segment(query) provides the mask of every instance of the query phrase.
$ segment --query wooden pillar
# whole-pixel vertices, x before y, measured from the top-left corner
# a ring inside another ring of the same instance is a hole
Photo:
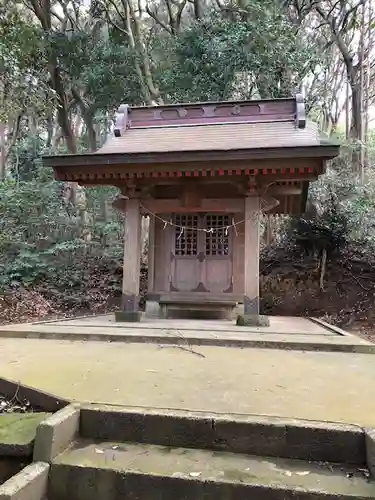
[[[116,314],[116,321],[139,321],[141,316],[139,309],[140,277],[141,241],[141,221],[139,199],[127,199],[125,207],[124,247],[123,275],[122,292],[122,310]]]
[[[253,197],[247,197],[245,201],[245,234],[244,257],[244,312],[245,316],[259,316],[259,266],[260,244],[260,198],[255,196]]]
[[[150,293],[154,292],[155,274],[155,218],[152,216],[150,216],[149,223],[148,251],[148,292]]]

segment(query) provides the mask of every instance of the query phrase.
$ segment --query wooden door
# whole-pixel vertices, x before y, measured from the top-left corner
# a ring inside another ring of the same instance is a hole
[[[232,230],[229,226],[231,219],[230,215],[212,214],[176,214],[174,218],[174,234],[172,245],[171,291],[188,292],[206,292],[219,293],[231,291],[232,283]]]
[[[225,214],[209,214],[204,217],[205,238],[205,257],[202,267],[202,280],[207,291],[215,293],[228,292],[232,291],[233,262],[232,253],[232,228],[230,227],[232,216]]]
[[[171,290],[174,291],[188,292],[196,290],[199,286],[200,280],[200,268],[199,253],[200,241],[198,228],[200,220],[198,214],[176,214],[174,217],[174,234],[172,238],[172,255]]]

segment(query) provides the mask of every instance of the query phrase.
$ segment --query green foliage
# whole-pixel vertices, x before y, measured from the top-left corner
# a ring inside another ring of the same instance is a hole
[[[324,249],[329,257],[346,245],[348,236],[348,220],[346,216],[340,212],[336,203],[332,192],[332,197],[324,212],[317,216],[313,214],[306,214],[301,217],[293,219],[291,225],[291,235],[296,245],[307,254],[320,254]]]
[[[73,287],[82,290],[88,278],[83,262],[89,263],[94,260],[100,263],[109,262],[122,257],[122,220],[113,213],[107,214],[108,222],[101,210],[101,201],[112,193],[108,188],[104,194],[100,188],[88,191],[89,207],[92,223],[90,227],[91,241],[87,243],[81,239],[78,213],[68,207],[62,196],[61,184],[54,181],[45,181],[37,178],[26,182],[7,181],[0,184],[0,288],[4,289],[17,286],[34,286],[41,283],[50,283],[52,287],[68,293]]]
[[[100,30],[96,30],[92,27],[86,31],[74,31],[68,33],[54,32],[49,39],[52,49],[57,56],[64,72],[67,85],[81,94],[83,100],[93,115],[97,110],[106,111],[111,111],[122,102],[139,103],[138,82],[134,70],[133,57],[131,52],[127,46],[116,43],[111,38],[101,34]]]
[[[297,245],[308,251],[319,251],[325,248],[329,253],[347,246],[359,247],[372,253],[375,248],[375,171],[372,167],[366,170],[365,183],[353,171],[351,159],[353,151],[353,146],[349,144],[342,147],[341,156],[332,162],[324,176],[311,185],[307,212],[302,218],[293,221],[290,228],[292,238]]]
[[[202,3],[203,15],[198,21],[191,14],[191,2],[187,2],[179,26],[174,26],[173,33],[161,24],[168,21],[167,2],[153,2],[152,9],[163,22],[158,23],[144,12],[140,2],[128,26],[127,2],[118,0],[83,2],[76,0],[51,2],[54,12],[51,29],[45,33],[30,9],[32,2],[0,0],[0,63],[1,83],[0,122],[6,123],[6,133],[13,129],[18,117],[22,115],[21,132],[16,141],[8,134],[6,138],[8,175],[0,185],[0,290],[18,287],[38,288],[46,295],[62,297],[67,307],[80,300],[90,302],[87,292],[89,282],[105,293],[118,293],[118,282],[112,277],[122,259],[122,240],[123,220],[111,208],[110,201],[117,189],[102,187],[85,190],[86,199],[78,208],[65,200],[65,185],[52,180],[52,170],[42,168],[40,159],[47,147],[52,149],[52,137],[71,129],[76,136],[78,152],[93,148],[109,131],[113,111],[120,103],[141,104],[150,100],[146,92],[158,101],[158,91],[165,102],[237,99],[274,98],[293,95],[304,79],[317,67],[329,72],[331,55],[324,36],[315,37],[317,29],[293,21],[289,3],[276,0],[224,0],[211,4]],[[375,247],[375,173],[371,167],[367,168],[365,184],[352,173],[351,153],[345,152],[310,189],[309,210],[302,219],[292,221],[288,238],[308,252],[321,252],[324,248],[329,255],[351,245],[360,245],[372,251]],[[62,79],[59,97],[66,105],[65,128],[60,116],[57,125],[58,104],[55,98],[51,60]],[[318,96],[309,96],[314,112],[325,106],[329,108],[329,96],[334,90],[327,89]],[[368,149],[371,166],[375,152],[375,141],[370,137]],[[54,146],[54,151],[65,152],[66,146],[63,139]],[[179,2],[171,0],[172,12],[177,13]],[[33,2],[44,8],[47,2]],[[105,286],[100,279],[104,274],[107,280]],[[89,238],[83,238],[82,225]],[[82,211],[87,217],[83,222]]]
[[[11,177],[18,183],[44,178],[52,179],[52,172],[46,169],[42,170],[41,155],[43,153],[45,145],[44,140],[38,136],[36,137],[23,137],[18,141],[11,151],[9,159],[9,169]]]
[[[316,61],[314,53],[306,45],[280,8],[276,9],[274,1],[267,2],[253,1],[249,6],[246,17],[233,20],[221,17],[216,11],[210,12],[202,21],[194,23],[183,30],[175,37],[160,37],[154,40],[152,48],[156,54],[162,53],[157,71],[161,92],[167,101],[194,101],[221,100],[235,97],[242,98],[260,97],[264,98],[288,96],[295,92],[305,74]]]
[[[1,92],[0,121],[6,122],[18,114],[23,112],[45,108],[46,96],[51,97],[43,69],[46,62],[45,44],[43,34],[37,27],[22,17],[14,2],[6,1],[4,6],[0,10],[0,58]]]

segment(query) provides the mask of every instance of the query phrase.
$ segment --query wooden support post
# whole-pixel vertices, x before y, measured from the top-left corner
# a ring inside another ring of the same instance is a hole
[[[126,199],[125,214],[124,243],[123,279],[122,290],[122,310],[116,314],[116,321],[139,321],[141,316],[139,309],[140,275],[141,241],[141,226],[140,207],[138,199]]]
[[[150,293],[154,292],[155,272],[155,220],[154,216],[150,216],[149,223],[148,251],[148,292]]]
[[[248,196],[245,201],[245,234],[244,257],[244,314],[255,319],[259,317],[259,265],[260,243],[260,199],[256,196]]]

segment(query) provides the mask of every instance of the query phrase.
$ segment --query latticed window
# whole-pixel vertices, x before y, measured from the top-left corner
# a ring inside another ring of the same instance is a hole
[[[197,229],[198,225],[198,215],[190,215],[176,214],[174,219],[175,229],[175,254],[178,256],[193,256],[198,254],[198,233]]]
[[[208,231],[206,234],[206,239],[205,250],[207,256],[224,256],[229,254],[229,230],[230,220],[229,215],[207,215],[205,218],[205,226]]]

